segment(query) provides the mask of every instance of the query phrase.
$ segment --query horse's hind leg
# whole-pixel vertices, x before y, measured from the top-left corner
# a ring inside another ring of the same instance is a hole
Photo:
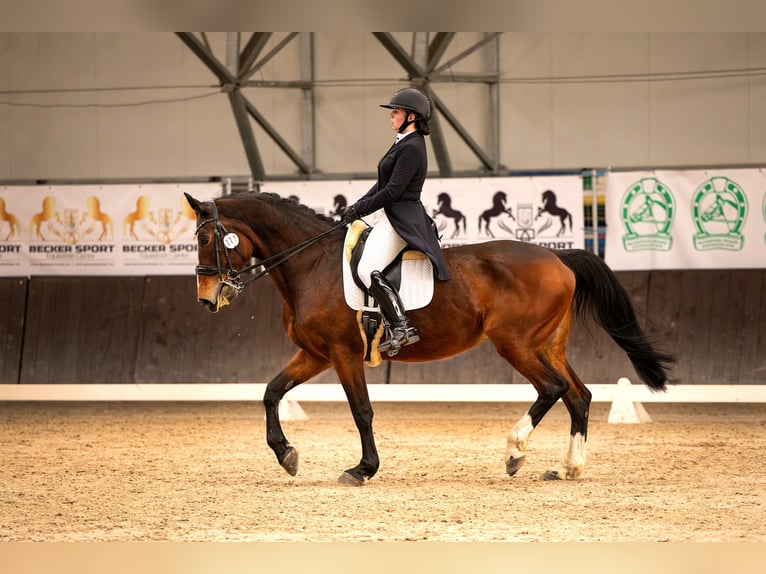
[[[545,357],[540,356],[534,358],[530,357],[524,362],[511,361],[515,368],[532,383],[538,393],[538,397],[519,421],[514,426],[507,437],[507,446],[505,458],[506,470],[510,476],[514,476],[526,460],[526,453],[529,436],[552,406],[566,393],[569,385],[565,377],[553,369]]]
[[[528,343],[510,339],[504,331],[488,331],[487,334],[494,344],[497,352],[534,386],[538,394],[537,398],[524,415],[512,428],[507,438],[507,447],[505,457],[506,472],[513,477],[525,462],[528,442],[530,435],[548,411],[568,390],[569,384],[566,378],[552,367],[550,361],[546,358],[541,350],[534,351]]]
[[[586,456],[586,445],[588,428],[589,408],[591,400],[591,394],[567,362],[566,366],[571,382],[568,391],[562,398],[570,414],[571,421],[570,444],[567,456],[564,462],[555,466],[543,474],[543,479],[548,480],[575,479],[581,475],[585,464]]]
[[[285,436],[279,419],[278,408],[281,400],[288,390],[308,380],[329,367],[330,363],[325,360],[314,357],[302,350],[299,350],[280,373],[268,383],[264,395],[263,401],[266,417],[267,443],[275,454],[280,465],[293,477],[297,474],[299,458],[297,450],[291,446]]]

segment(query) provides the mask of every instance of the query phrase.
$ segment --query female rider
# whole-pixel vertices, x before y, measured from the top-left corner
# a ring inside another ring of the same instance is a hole
[[[391,127],[396,133],[396,141],[379,162],[377,181],[367,193],[344,211],[344,222],[349,223],[363,217],[373,228],[366,242],[366,246],[358,266],[358,275],[378,303],[384,316],[391,328],[389,355],[394,355],[402,347],[416,342],[420,339],[417,331],[408,321],[399,293],[381,273],[406,246],[425,253],[432,262],[436,279],[448,280],[449,276],[433,223],[420,200],[423,185],[427,172],[427,156],[424,136],[430,133],[429,124],[432,114],[431,101],[425,93],[416,88],[409,87],[397,91],[388,103],[380,106],[391,110],[389,114]]]

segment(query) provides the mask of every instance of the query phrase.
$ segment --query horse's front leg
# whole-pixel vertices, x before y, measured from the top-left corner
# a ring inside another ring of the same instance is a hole
[[[303,350],[299,350],[277,376],[268,383],[264,395],[263,401],[266,417],[266,427],[267,443],[275,454],[280,465],[292,476],[297,475],[299,458],[297,450],[291,446],[284,434],[279,418],[278,409],[280,401],[289,390],[313,377],[329,367],[330,363],[324,359],[310,355]]]
[[[353,418],[360,435],[362,451],[362,457],[358,465],[343,472],[338,479],[339,484],[350,486],[360,486],[375,475],[379,467],[379,457],[376,448],[372,426],[373,412],[369,398],[362,358],[356,354],[343,358],[334,358],[333,362],[340,381],[346,394]]]

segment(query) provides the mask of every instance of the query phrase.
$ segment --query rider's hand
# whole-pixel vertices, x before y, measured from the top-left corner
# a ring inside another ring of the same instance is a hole
[[[343,215],[343,223],[350,224],[361,217],[357,213],[355,205],[350,205],[352,206],[347,207]]]

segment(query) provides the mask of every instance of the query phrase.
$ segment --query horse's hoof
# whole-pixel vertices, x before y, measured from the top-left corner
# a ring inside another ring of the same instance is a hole
[[[509,476],[514,476],[523,465],[525,461],[525,456],[509,459],[506,463],[506,471]]]
[[[289,447],[288,451],[280,464],[284,469],[290,476],[294,476],[298,473],[299,460],[299,456],[297,451],[294,447]]]
[[[337,481],[338,484],[344,486],[352,486],[356,487],[364,485],[364,480],[355,477],[347,472],[343,472],[339,477]]]
[[[547,481],[561,480],[565,480],[565,476],[560,471],[553,469],[547,471],[542,474],[541,479]]]

